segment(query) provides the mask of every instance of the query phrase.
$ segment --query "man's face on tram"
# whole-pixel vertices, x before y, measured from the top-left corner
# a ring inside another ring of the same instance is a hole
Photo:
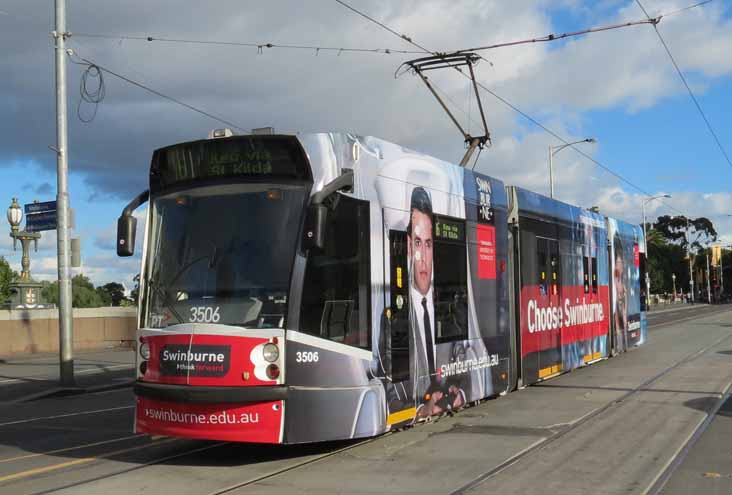
[[[424,297],[429,291],[431,284],[433,265],[433,229],[431,216],[416,209],[412,209],[410,221],[411,225],[411,232],[408,239],[408,256],[412,261],[412,278],[417,289]]]

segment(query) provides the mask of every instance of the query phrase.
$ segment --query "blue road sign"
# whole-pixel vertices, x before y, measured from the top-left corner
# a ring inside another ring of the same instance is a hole
[[[24,205],[26,214],[38,213],[45,212],[53,211],[57,210],[57,203],[54,199],[54,201],[41,202],[26,204]]]
[[[31,223],[41,223],[50,221],[57,222],[57,213],[54,209],[54,211],[47,211],[36,213],[26,215],[26,224]]]
[[[47,230],[56,230],[57,226],[57,211],[44,211],[46,212],[36,213],[26,215],[25,231],[36,232]]]
[[[31,223],[26,222],[26,226],[25,230],[28,232],[38,232],[42,231],[55,230],[57,229],[57,225],[56,221],[48,221],[44,222]]]

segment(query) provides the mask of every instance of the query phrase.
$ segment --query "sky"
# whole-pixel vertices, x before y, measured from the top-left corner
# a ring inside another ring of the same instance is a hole
[[[115,222],[126,203],[147,187],[147,171],[154,148],[202,138],[223,124],[105,74],[105,96],[90,124],[79,120],[93,115],[94,106],[80,101],[81,57],[246,129],[271,126],[280,132],[342,131],[376,136],[457,164],[465,151],[462,137],[417,76],[408,73],[394,78],[399,64],[419,54],[342,52],[255,47],[134,40],[129,37],[284,44],[347,48],[417,50],[414,46],[332,0],[217,1],[167,0],[145,1],[67,0],[70,57],[68,62],[69,192],[76,219],[74,236],[82,240],[82,272],[98,285],[116,280],[130,289],[141,259],[115,257]],[[484,51],[475,72],[481,84],[567,141],[595,138],[597,143],[577,146],[637,189],[568,148],[554,155],[556,198],[582,207],[598,206],[601,212],[639,224],[645,195],[671,194],[671,199],[646,202],[646,215],[709,216],[725,244],[732,244],[732,167],[716,144],[651,26],[641,25],[573,38]],[[0,0],[0,40],[5,49],[0,57],[0,171],[0,203],[17,196],[21,204],[56,199],[55,120],[54,58],[52,42],[53,8],[52,0]],[[432,51],[446,51],[537,37],[644,19],[636,1],[527,0],[523,1],[351,0],[350,5]],[[732,156],[732,14],[729,1],[719,0],[662,18],[658,27],[727,154]],[[548,152],[562,142],[487,92],[480,92],[493,145],[482,152],[474,170],[548,195]],[[476,135],[479,130],[478,111],[468,81],[452,70],[429,75],[458,118]],[[45,232],[30,266],[34,278],[50,280],[57,278],[55,232]],[[641,0],[651,17],[697,3],[692,0]],[[19,271],[20,257],[8,236],[0,235],[0,253]]]

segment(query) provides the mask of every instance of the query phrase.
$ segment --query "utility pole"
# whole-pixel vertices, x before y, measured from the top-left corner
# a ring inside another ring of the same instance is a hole
[[[70,35],[66,30],[66,0],[55,0],[55,29],[52,33],[55,43],[56,99],[57,140],[55,151],[57,156],[57,244],[59,295],[59,354],[60,366],[59,375],[61,387],[74,387],[73,340],[73,327],[69,220],[67,121],[66,66],[66,53],[65,40]]]
[[[691,255],[690,242],[689,221],[687,217],[687,227],[686,231],[687,239],[687,255],[689,259],[689,270],[690,282],[689,280],[690,288],[691,302],[693,303],[695,299],[694,288],[693,263]]]
[[[724,250],[722,247],[719,262],[719,267],[720,279],[719,277],[720,285],[720,295],[723,300],[724,298],[724,285],[723,278],[724,274],[723,269],[723,260]]]
[[[706,254],[707,280],[706,279],[707,284],[707,295],[708,302],[710,305],[712,301],[711,298],[710,274],[709,255],[708,248],[707,247]]]

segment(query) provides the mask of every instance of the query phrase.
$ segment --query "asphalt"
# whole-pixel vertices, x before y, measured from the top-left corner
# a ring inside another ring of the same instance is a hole
[[[51,391],[55,373],[52,356],[43,361],[15,359],[0,363],[0,380],[22,380],[0,384],[0,494],[144,494],[347,493],[578,493],[729,493],[732,470],[732,403],[723,401],[732,381],[732,308],[716,306],[686,307],[650,314],[649,343],[630,352],[464,410],[455,415],[366,441],[294,446],[267,446],[195,441],[132,435],[133,395],[129,386],[116,387],[112,373],[132,374],[132,368],[110,368],[131,362],[131,351],[107,351],[99,355],[77,356],[91,371],[84,373],[95,384],[77,395],[48,394],[34,399],[24,394],[40,380]],[[7,371],[22,368],[36,371],[28,377]],[[19,395],[8,401],[6,392],[14,387]]]
[[[130,349],[123,347],[75,353],[74,360],[75,384],[71,387],[61,387],[59,383],[59,355],[41,354],[0,357],[0,403],[7,402],[32,400],[55,395],[67,395],[118,387],[130,386],[135,377],[134,368],[134,352]]]

